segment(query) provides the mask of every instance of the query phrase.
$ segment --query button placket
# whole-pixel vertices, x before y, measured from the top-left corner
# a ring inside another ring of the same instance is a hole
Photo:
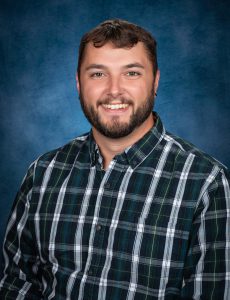
[[[87,273],[89,275],[87,276],[92,276],[93,274],[93,270],[91,269],[89,269]]]
[[[99,224],[97,224],[96,227],[96,231],[100,231],[102,228],[103,227]]]
[[[104,187],[109,189],[111,186],[112,185],[108,182],[104,185],[106,186]]]

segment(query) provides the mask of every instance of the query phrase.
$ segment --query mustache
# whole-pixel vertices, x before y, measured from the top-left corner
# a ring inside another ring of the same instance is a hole
[[[107,97],[103,99],[99,99],[97,102],[97,107],[104,104],[111,104],[111,103],[115,101],[113,100],[119,101],[120,104],[124,104],[133,105],[133,101],[130,99],[129,99],[122,97]]]

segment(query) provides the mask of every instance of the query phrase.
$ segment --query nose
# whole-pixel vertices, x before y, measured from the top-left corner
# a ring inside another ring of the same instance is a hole
[[[114,98],[115,98],[122,94],[121,80],[122,79],[117,76],[110,76],[108,84],[108,95]]]

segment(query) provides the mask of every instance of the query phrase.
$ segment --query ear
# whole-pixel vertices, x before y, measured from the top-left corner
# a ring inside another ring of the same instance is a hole
[[[160,70],[158,69],[156,73],[155,79],[154,82],[154,90],[156,94],[157,92],[158,86],[160,78]]]
[[[78,73],[76,73],[76,84],[78,92],[79,94],[80,92],[80,86]]]

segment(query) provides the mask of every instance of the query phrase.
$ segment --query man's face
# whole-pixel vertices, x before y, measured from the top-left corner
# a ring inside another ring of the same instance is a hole
[[[159,76],[158,72],[154,81],[152,64],[149,59],[143,44],[140,42],[130,49],[118,48],[114,48],[113,43],[108,43],[99,48],[95,48],[92,44],[88,44],[85,50],[85,55],[81,66],[80,77],[77,81],[77,85],[83,110],[87,118],[92,125],[94,130],[96,130],[105,136],[112,138],[118,138],[126,136],[135,130],[150,117],[153,108],[154,96],[158,83]]]

